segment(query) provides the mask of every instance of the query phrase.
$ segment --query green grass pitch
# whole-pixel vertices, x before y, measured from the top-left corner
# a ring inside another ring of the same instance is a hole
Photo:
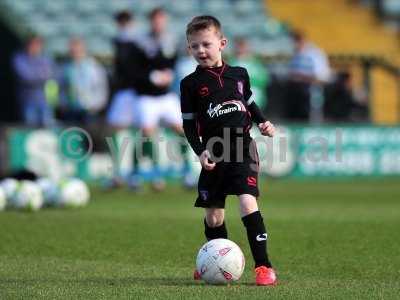
[[[184,191],[177,186],[169,187],[167,191],[157,194],[148,192],[138,195],[125,190],[106,192],[96,189],[92,190],[92,201],[88,207],[78,210],[44,210],[37,213],[0,212],[0,299],[400,299],[400,188],[399,179],[384,180],[360,179],[351,182],[342,180],[269,180],[262,186],[261,208],[268,228],[270,256],[278,272],[279,283],[277,287],[254,287],[253,266],[244,229],[239,217],[237,198],[228,198],[227,223],[230,238],[240,245],[246,255],[246,270],[240,281],[229,286],[208,286],[191,279],[198,249],[204,243],[201,209],[193,208],[194,193]]]

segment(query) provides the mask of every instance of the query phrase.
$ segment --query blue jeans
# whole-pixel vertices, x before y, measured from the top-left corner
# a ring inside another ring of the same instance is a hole
[[[48,104],[47,102],[43,101],[26,101],[22,109],[23,119],[25,125],[32,126],[49,126],[54,124],[54,116],[52,108]]]

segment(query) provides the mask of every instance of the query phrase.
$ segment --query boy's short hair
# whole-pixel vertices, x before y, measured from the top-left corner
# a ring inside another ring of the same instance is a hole
[[[216,32],[221,36],[219,37],[223,37],[222,28],[221,24],[218,19],[212,16],[207,15],[203,15],[201,16],[197,16],[192,19],[190,23],[188,23],[186,30],[186,35],[187,37],[192,34],[198,32],[202,30],[208,29],[212,27],[215,28]]]

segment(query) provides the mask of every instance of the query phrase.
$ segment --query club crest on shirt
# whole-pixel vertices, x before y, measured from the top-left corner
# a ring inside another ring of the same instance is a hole
[[[237,84],[237,86],[239,93],[243,95],[243,81],[238,81]]]

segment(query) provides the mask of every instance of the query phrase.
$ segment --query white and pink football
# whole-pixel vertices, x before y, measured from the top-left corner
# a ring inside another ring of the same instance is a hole
[[[231,241],[226,239],[215,239],[208,242],[202,246],[197,255],[196,266],[198,272],[201,276],[202,280],[209,284],[225,284],[239,280],[244,270],[245,264],[245,259],[243,253],[238,245]]]

